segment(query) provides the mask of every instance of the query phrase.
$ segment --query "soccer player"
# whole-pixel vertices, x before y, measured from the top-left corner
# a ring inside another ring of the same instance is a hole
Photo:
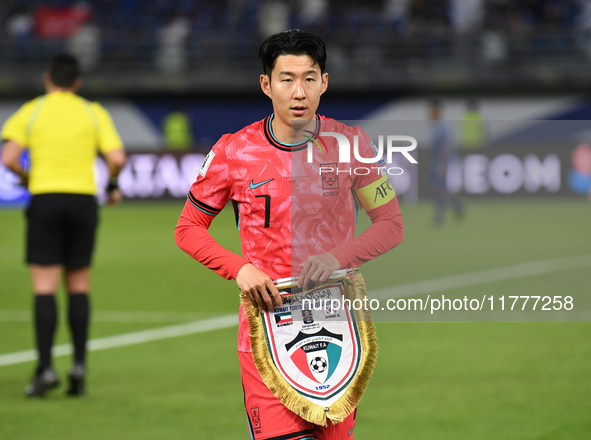
[[[429,113],[429,117],[431,121],[431,135],[429,181],[430,181],[434,206],[434,225],[438,227],[442,225],[445,221],[445,212],[447,207],[451,207],[457,219],[461,219],[464,215],[463,206],[459,198],[449,192],[447,188],[447,176],[448,166],[451,160],[457,156],[457,142],[454,135],[452,126],[441,117],[441,104],[437,99],[430,102]]]
[[[2,164],[20,176],[23,184],[28,186],[32,199],[26,211],[28,221],[26,259],[30,267],[34,300],[34,317],[38,362],[33,381],[25,390],[29,397],[42,396],[49,390],[58,386],[59,380],[51,364],[51,352],[57,321],[57,312],[55,296],[60,280],[63,274],[69,301],[68,317],[74,346],[74,366],[70,369],[68,395],[79,396],[85,393],[85,362],[88,327],[90,314],[88,294],[90,286],[90,266],[97,222],[96,188],[93,167],[98,148],[108,163],[111,181],[107,189],[109,197],[108,203],[115,203],[122,198],[117,186],[117,177],[126,160],[121,140],[108,113],[100,104],[88,101],[75,94],[81,85],[77,60],[68,54],[56,54],[51,59],[49,67],[43,78],[46,94],[26,103],[6,121],[1,133],[3,141]],[[30,171],[26,171],[21,164],[20,158],[24,147],[30,151]]]
[[[300,193],[295,188],[309,180],[292,174],[293,161],[305,162],[309,132],[316,139],[324,126],[335,126],[349,135],[360,135],[360,148],[366,155],[374,154],[368,137],[358,128],[351,128],[316,114],[320,99],[328,85],[328,75],[325,71],[326,52],[324,42],[316,36],[295,29],[270,36],[262,44],[259,55],[263,70],[260,80],[261,90],[272,100],[273,114],[233,134],[225,135],[212,147],[191,189],[176,228],[176,243],[187,253],[223,277],[235,280],[240,290],[256,305],[272,310],[283,303],[273,280],[295,276],[299,287],[305,289],[325,280],[336,270],[356,267],[398,245],[403,237],[403,226],[398,202],[386,176],[376,173],[365,175],[326,173],[324,185],[331,189],[339,178],[339,190],[323,190],[323,180],[315,174],[314,194]],[[241,306],[239,318],[238,351],[250,434],[252,439],[352,439],[356,412],[351,413],[343,422],[322,427],[311,424],[286,408],[264,384],[253,361],[247,320]],[[207,231],[211,223],[230,199],[234,206],[241,239],[243,256],[237,255],[220,246]],[[361,199],[359,190],[366,188],[372,190],[381,184],[385,188],[381,195],[364,204],[373,224],[361,235],[355,239],[355,198]],[[310,213],[294,211],[295,204],[299,208],[313,207]],[[326,234],[305,232],[309,226],[312,231],[332,231]],[[298,249],[293,249],[292,240]]]

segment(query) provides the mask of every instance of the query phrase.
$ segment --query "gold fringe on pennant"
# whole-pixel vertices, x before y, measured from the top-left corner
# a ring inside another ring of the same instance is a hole
[[[272,393],[289,409],[307,421],[316,425],[327,426],[329,420],[334,423],[342,422],[358,405],[372,376],[376,361],[378,348],[375,327],[369,310],[350,310],[355,314],[362,350],[360,365],[356,374],[342,396],[329,407],[323,407],[308,400],[291,387],[287,381],[279,372],[274,364],[266,342],[261,315],[257,307],[253,306],[246,295],[241,294],[241,300],[244,306],[244,310],[250,326],[250,337],[254,362],[263,381]],[[366,288],[363,278],[359,269],[354,269],[342,277],[327,280],[323,285],[311,289],[315,290],[339,282],[344,282],[345,288],[345,297],[350,299],[352,304],[355,299],[363,300],[366,295]],[[302,295],[310,291],[297,294]]]

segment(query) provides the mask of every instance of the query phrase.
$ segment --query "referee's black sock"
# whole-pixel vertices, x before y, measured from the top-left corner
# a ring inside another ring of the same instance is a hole
[[[69,313],[68,315],[74,348],[74,359],[77,364],[85,364],[86,348],[90,311],[89,298],[87,293],[77,293],[69,292]]]
[[[57,324],[57,311],[55,295],[35,295],[34,304],[34,311],[35,329],[37,348],[39,356],[39,363],[37,372],[39,373],[51,365],[51,351],[55,332]]]

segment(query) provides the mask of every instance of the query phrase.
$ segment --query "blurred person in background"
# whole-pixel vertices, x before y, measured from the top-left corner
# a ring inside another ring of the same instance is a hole
[[[462,148],[469,149],[474,149],[483,147],[486,142],[486,126],[479,111],[477,99],[470,99],[467,103],[467,109],[460,122],[459,130]]]
[[[434,215],[434,222],[435,226],[441,226],[445,221],[445,213],[447,206],[451,207],[454,213],[457,218],[462,218],[464,213],[461,201],[455,196],[448,191],[446,183],[449,162],[457,156],[457,142],[454,135],[452,126],[449,122],[442,119],[441,112],[441,104],[439,100],[432,100],[430,104],[429,113],[429,117],[431,121],[431,136],[430,157],[429,180],[432,192],[435,212]]]
[[[26,103],[5,122],[1,133],[4,143],[1,157],[3,165],[20,176],[23,185],[28,186],[32,199],[26,211],[27,221],[27,237],[26,260],[30,268],[34,298],[34,322],[38,360],[32,383],[26,387],[25,394],[31,397],[42,396],[49,390],[59,385],[59,379],[52,367],[51,353],[57,322],[57,309],[55,295],[63,274],[69,301],[68,317],[74,348],[74,363],[70,371],[68,395],[79,396],[85,393],[86,349],[90,312],[88,293],[90,286],[90,268],[98,219],[94,165],[98,150],[103,154],[109,168],[108,203],[118,202],[122,196],[117,185],[117,178],[126,160],[122,142],[108,113],[100,104],[87,101],[76,94],[81,85],[78,61],[68,54],[55,54],[43,78],[46,93]],[[20,162],[23,149],[30,151],[30,169],[26,171]]]
[[[163,134],[166,148],[169,150],[189,150],[193,145],[193,134],[192,123],[190,117],[184,109],[180,107],[178,107],[164,118],[163,125]]]
[[[582,143],[575,148],[571,153],[572,167],[568,174],[568,179],[569,185],[572,191],[579,194],[586,194],[591,202],[591,146],[586,143]]]

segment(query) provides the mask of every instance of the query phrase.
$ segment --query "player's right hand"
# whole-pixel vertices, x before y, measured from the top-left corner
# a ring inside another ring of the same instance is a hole
[[[264,309],[265,307],[269,310],[273,312],[275,305],[281,308],[282,304],[281,296],[270,276],[252,264],[248,263],[241,267],[236,277],[236,283],[243,293],[247,295],[253,305]]]

